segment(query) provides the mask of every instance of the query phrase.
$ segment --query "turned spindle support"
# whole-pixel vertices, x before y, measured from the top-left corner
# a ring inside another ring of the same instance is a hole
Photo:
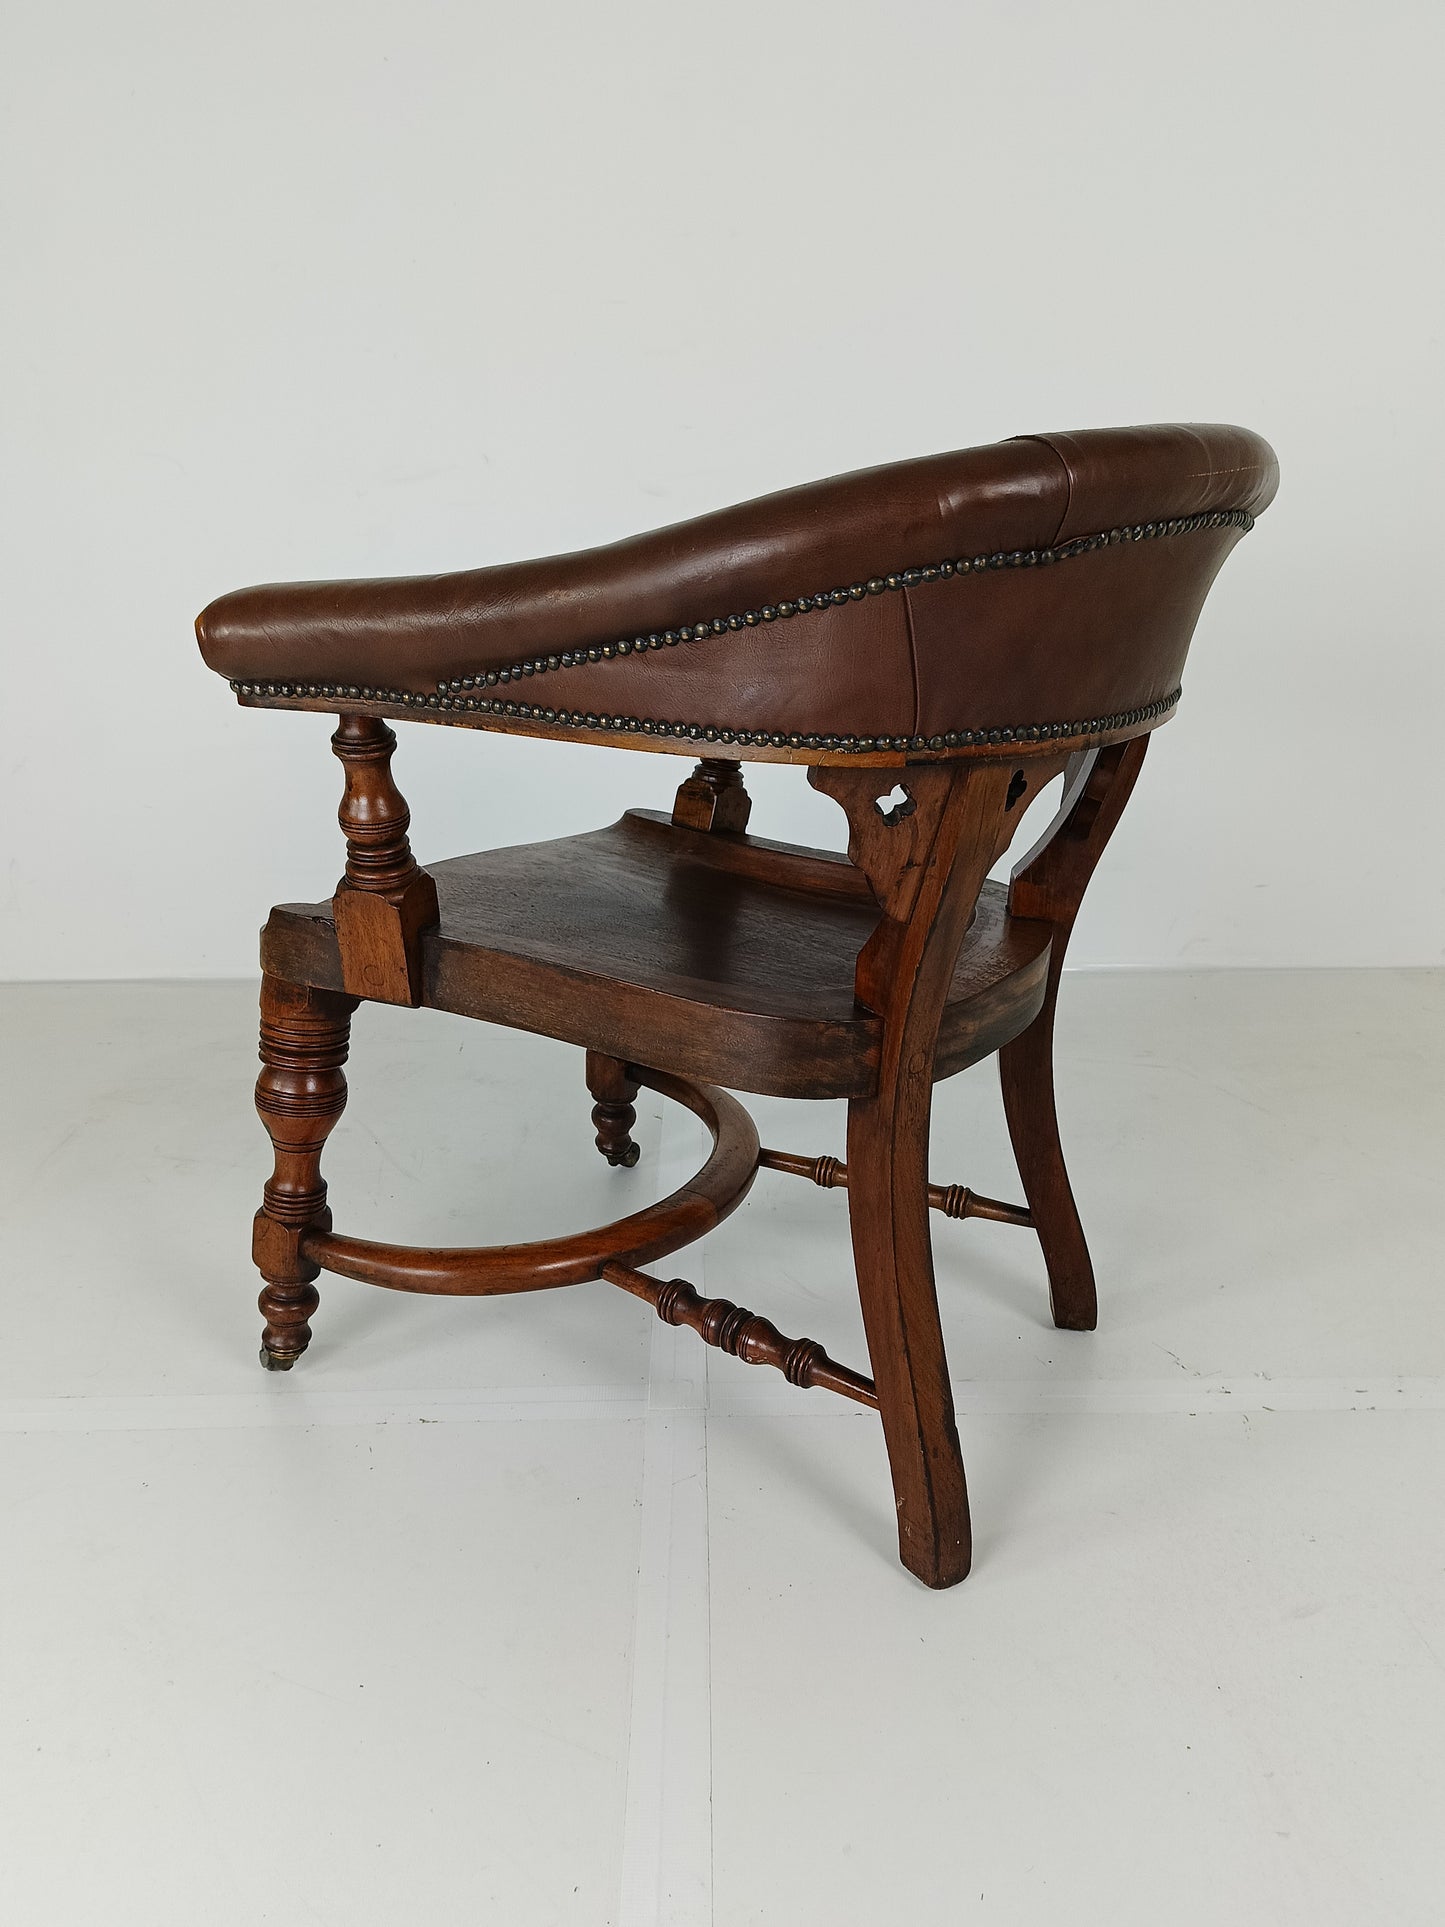
[[[640,1087],[623,1061],[589,1049],[586,1058],[586,1080],[594,1102],[591,1116],[596,1134],[595,1143],[599,1152],[612,1167],[634,1168],[639,1160],[640,1148],[630,1134],[636,1119],[635,1101]]]
[[[835,1362],[815,1340],[786,1338],[769,1320],[727,1300],[703,1298],[690,1283],[681,1279],[662,1281],[618,1262],[602,1266],[601,1277],[649,1303],[663,1322],[693,1330],[704,1342],[749,1364],[766,1365],[778,1370],[795,1386],[830,1390],[876,1410],[879,1403],[873,1381]]]
[[[677,826],[718,833],[739,834],[745,832],[751,809],[751,799],[746,790],[739,763],[727,759],[703,758],[677,791],[671,821]]]
[[[1029,1209],[989,1197],[957,1184],[942,1186],[930,1183],[927,1190],[929,1207],[953,1219],[976,1217],[1027,1228],[1034,1227]],[[764,1148],[759,1155],[759,1167],[805,1178],[821,1188],[848,1189],[848,1165],[830,1154],[813,1158]]]
[[[275,1166],[254,1221],[253,1258],[266,1283],[258,1303],[265,1319],[260,1360],[270,1370],[288,1370],[311,1341],[310,1319],[320,1302],[313,1283],[321,1268],[301,1251],[302,1237],[310,1229],[331,1229],[326,1186],[320,1175],[320,1160],[327,1137],[345,1108],[348,1093],[344,1074],[354,997],[288,983],[268,975],[262,978],[260,1052],[263,1068],[256,1085],[255,1105],[273,1145]]]
[[[338,818],[347,842],[347,865],[332,902],[345,990],[354,997],[416,1007],[422,999],[423,935],[439,921],[435,880],[415,862],[408,839],[410,812],[391,775],[391,758],[397,744],[394,732],[378,718],[342,714],[331,743],[346,776]]]

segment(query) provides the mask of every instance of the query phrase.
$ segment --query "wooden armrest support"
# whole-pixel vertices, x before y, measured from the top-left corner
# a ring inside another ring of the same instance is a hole
[[[347,870],[337,887],[332,906],[346,992],[354,997],[416,1007],[422,999],[423,937],[439,920],[435,880],[415,862],[408,839],[410,812],[392,777],[389,763],[397,742],[394,732],[377,718],[343,714],[331,744],[345,771],[345,789],[338,817],[347,841]]]

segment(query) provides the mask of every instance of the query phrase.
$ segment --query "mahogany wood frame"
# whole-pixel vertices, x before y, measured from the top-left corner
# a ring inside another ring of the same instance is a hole
[[[671,821],[634,812],[597,844],[583,875],[606,859],[625,883],[654,863],[664,880],[656,913],[670,928],[702,919],[716,897],[727,916],[793,918],[819,952],[841,943],[853,961],[847,1011],[819,965],[817,1014],[793,1009],[782,974],[745,1011],[743,986],[721,984],[710,999],[695,981],[660,968],[645,986],[599,963],[584,989],[565,966],[467,923],[468,891],[485,890],[487,856],[422,870],[408,844],[409,813],[390,773],[395,734],[376,717],[344,712],[331,743],[345,770],[346,870],[329,905],[279,907],[263,935],[261,1071],[255,1098],[276,1158],[255,1223],[254,1257],[264,1281],[262,1363],[288,1370],[309,1344],[321,1269],[404,1291],[487,1296],[606,1279],[722,1350],[878,1409],[892,1470],[902,1562],[930,1587],[952,1586],[967,1574],[971,1557],[969,1506],[934,1282],[928,1212],[987,1217],[1037,1231],[1058,1326],[1089,1330],[1098,1316],[1092,1270],[1060,1149],[1051,1070],[1054,1014],[1065,950],[1087,884],[1136,781],[1148,735],[1071,755],[1045,744],[1002,748],[997,754],[883,767],[813,764],[808,781],[839,804],[849,823],[848,860],[747,836],[750,802],[736,762],[707,757],[679,789]],[[695,1110],[714,1140],[703,1170],[669,1197],[592,1232],[477,1250],[403,1248],[335,1233],[319,1161],[343,1106],[350,1017],[361,999],[459,1010],[584,1043],[598,1151],[617,1167],[636,1165],[635,1098],[644,1084]],[[703,1235],[744,1199],[760,1167],[845,1190],[872,1378],[835,1363],[813,1340],[784,1338],[766,1318],[639,1270]],[[1026,1207],[929,1182],[927,1157],[933,1082],[995,1051]],[[762,1149],[750,1116],[717,1084],[848,1099],[847,1162]],[[985,881],[1030,800],[1064,769],[1060,811],[1002,892]],[[590,928],[601,950],[609,933],[605,902]]]

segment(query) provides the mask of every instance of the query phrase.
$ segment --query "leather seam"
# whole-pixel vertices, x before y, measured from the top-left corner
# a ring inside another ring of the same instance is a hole
[[[920,731],[922,706],[921,687],[921,677],[910,591],[905,587],[902,597],[902,601],[913,695],[912,712],[913,717],[911,734],[916,734]]]
[[[1057,544],[1063,529],[1067,526],[1073,505],[1074,475],[1072,468],[1051,438],[1046,435],[1032,435],[1018,438],[1028,440],[1048,449],[1058,463],[1063,473],[1065,485],[1065,500],[1052,539],[1052,544]]]

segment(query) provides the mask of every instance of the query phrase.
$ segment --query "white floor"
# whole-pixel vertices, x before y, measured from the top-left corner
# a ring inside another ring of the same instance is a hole
[[[423,1301],[326,1278],[313,1351],[289,1377],[261,1373],[247,1230],[268,1160],[251,1105],[254,991],[241,985],[21,987],[0,992],[5,1101],[0,1139],[0,1919],[9,1927],[388,1927],[575,1922],[591,1927],[867,1927],[1431,1924],[1445,1914],[1445,1271],[1440,1252],[1445,973],[1071,976],[1061,1021],[1061,1115],[1102,1290],[1098,1334],[1055,1333],[1029,1233],[936,1220],[937,1264],[974,1503],[976,1570],[960,1590],[930,1595],[895,1564],[887,1472],[875,1418],[716,1355],[605,1285],[487,1303]],[[326,1161],[339,1225],[363,1235],[480,1243],[594,1223],[675,1183],[699,1157],[693,1120],[646,1099],[639,1170],[613,1174],[592,1153],[579,1053],[427,1014],[367,1010],[357,1022],[350,1105]],[[657,1269],[748,1304],[865,1369],[842,1197],[765,1172],[746,1206],[706,1243]],[[990,1068],[939,1091],[934,1176],[1017,1197]],[[765,1142],[840,1152],[842,1108],[756,1103]]]

